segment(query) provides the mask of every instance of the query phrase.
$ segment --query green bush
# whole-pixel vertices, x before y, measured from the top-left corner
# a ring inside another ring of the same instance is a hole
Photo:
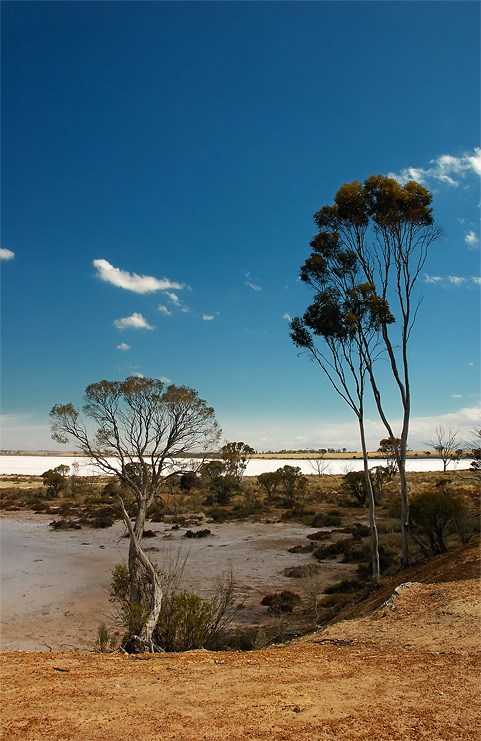
[[[448,551],[447,537],[458,529],[457,522],[463,520],[466,516],[465,508],[462,502],[440,491],[433,491],[420,494],[411,500],[410,509],[410,532],[413,539],[420,547],[423,553],[427,556],[431,554],[436,555],[444,553]]]
[[[185,563],[176,559],[165,574],[155,567],[163,588],[163,596],[159,618],[153,633],[153,644],[165,651],[184,651],[204,647],[215,650],[225,642],[225,632],[232,616],[233,586],[232,577],[224,583],[218,586],[212,598],[204,599],[186,591],[179,591],[177,586]],[[149,614],[149,598],[148,589],[141,588],[142,595],[139,603],[130,602],[130,584],[128,567],[117,564],[112,573],[110,601],[116,604],[120,619],[126,631],[122,644],[128,651],[133,636],[138,636]]]
[[[324,608],[334,608],[332,607],[340,608],[344,606],[350,602],[352,598],[351,594],[345,593],[332,593],[318,601],[318,606]]]
[[[271,639],[266,631],[262,629],[253,628],[231,636],[225,644],[225,648],[229,648],[233,650],[242,651],[260,650],[266,647],[270,643]]]
[[[342,515],[336,508],[324,514],[320,513],[316,514],[311,524],[312,527],[336,527],[341,525],[342,521]]]
[[[204,647],[214,638],[212,629],[216,611],[214,603],[187,592],[182,592],[174,594],[164,601],[160,616],[154,634],[154,642],[166,651],[185,651]]]
[[[347,533],[351,533],[354,540],[359,540],[366,537],[370,537],[370,530],[369,526],[359,522],[355,522],[354,524],[343,529],[342,532]]]
[[[356,580],[345,579],[340,582],[333,584],[329,586],[324,590],[325,594],[351,594],[357,591],[362,588],[362,583]]]
[[[295,606],[301,602],[301,599],[299,595],[289,590],[285,590],[280,593],[275,593],[267,595],[262,599],[261,604],[268,607],[268,612],[283,613],[292,612]]]
[[[284,569],[283,573],[286,577],[291,578],[305,578],[319,573],[321,567],[317,564],[306,564],[302,565],[291,567]]]
[[[316,548],[315,543],[311,542],[311,543],[303,545],[300,544],[292,547],[288,549],[288,552],[293,553],[306,553],[311,552]]]
[[[377,530],[379,535],[384,534],[398,533],[401,532],[401,522],[399,518],[394,518],[390,517],[388,518],[380,519],[377,523]]]
[[[316,531],[316,532],[306,535],[307,539],[316,541],[320,541],[327,540],[331,537],[331,533],[330,532],[322,531]]]

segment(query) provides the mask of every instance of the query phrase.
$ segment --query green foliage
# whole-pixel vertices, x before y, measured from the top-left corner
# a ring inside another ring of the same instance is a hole
[[[97,634],[97,639],[95,645],[95,650],[100,653],[110,653],[115,649],[117,641],[115,635],[111,635],[105,623],[101,623],[98,627]]]
[[[296,605],[301,604],[301,599],[299,595],[289,590],[285,590],[280,593],[275,593],[267,595],[262,599],[261,604],[268,607],[268,611],[278,614],[281,613],[291,613]]]
[[[112,577],[110,587],[110,601],[118,606],[120,619],[128,637],[139,634],[148,616],[148,610],[139,603],[130,601],[129,597],[130,593],[130,579],[128,567],[117,563],[112,572]]]
[[[282,483],[282,478],[279,470],[273,472],[267,472],[257,475],[257,481],[267,495],[269,499],[273,499],[278,486]]]
[[[342,490],[348,496],[352,497],[356,506],[364,507],[366,505],[367,493],[367,489],[365,475],[363,471],[350,471],[343,476]]]
[[[345,579],[340,582],[330,585],[324,590],[325,594],[330,594],[343,593],[350,594],[358,591],[363,587],[362,583],[356,580]]]
[[[376,504],[379,504],[382,497],[385,492],[386,485],[390,482],[397,471],[397,464],[395,468],[389,465],[387,466],[376,466],[371,468],[370,471],[371,480]]]
[[[127,567],[121,564],[117,564],[112,571],[112,576],[110,588],[112,598],[122,601],[127,600],[129,596],[130,583],[129,576],[129,572]]]
[[[60,493],[66,489],[68,485],[68,481],[64,475],[65,469],[68,471],[68,466],[60,466],[53,469],[49,469],[42,474],[43,485],[46,489],[47,494],[47,498],[54,498],[58,497]]]
[[[239,481],[233,474],[227,473],[228,468],[225,462],[221,460],[214,459],[203,464],[201,468],[201,478],[205,487],[207,487],[210,493],[210,504],[216,503],[222,506],[227,506],[234,495],[240,490]]]
[[[264,629],[251,628],[233,636],[227,641],[226,648],[238,651],[243,651],[260,650],[266,647],[272,639]]]
[[[380,440],[378,452],[385,454],[387,472],[391,478],[398,472],[398,468],[396,460],[396,454],[399,454],[401,443],[400,438],[384,438]]]
[[[214,601],[204,600],[196,595],[186,592],[182,592],[171,596],[164,602],[158,624],[154,632],[154,641],[166,651],[185,651],[206,646],[213,637],[213,629],[216,613],[216,605]]]
[[[222,459],[225,465],[225,472],[227,476],[232,476],[240,484],[248,462],[248,457],[255,452],[253,448],[244,442],[228,442],[221,448],[220,453]]]
[[[448,535],[456,531],[456,523],[464,518],[466,514],[464,505],[461,501],[439,491],[421,493],[411,501],[410,514],[411,534],[414,541],[418,544],[425,555],[436,555],[447,552],[448,548],[447,539]]]
[[[327,540],[331,536],[331,532],[321,531],[317,531],[307,535],[307,539],[315,541],[320,541]]]
[[[334,509],[324,514],[322,513],[316,514],[311,524],[312,527],[339,527],[342,523],[342,516],[338,509]]]
[[[290,505],[294,504],[296,499],[303,494],[307,486],[307,478],[302,475],[300,467],[286,465],[276,470],[280,477],[280,481],[284,491],[286,503]]]
[[[347,527],[342,530],[342,532],[347,532],[351,533],[353,540],[358,541],[363,538],[367,538],[370,534],[370,530],[369,526],[359,522],[355,522],[354,524]]]
[[[321,599],[318,603],[318,607],[327,608],[342,608],[352,600],[352,596],[348,593],[343,592],[341,593],[333,593],[326,596]]]
[[[179,483],[181,491],[186,492],[190,492],[192,489],[197,487],[199,482],[197,474],[193,471],[188,471],[183,473],[180,479],[180,483]]]
[[[289,567],[284,569],[283,573],[286,577],[291,578],[297,579],[308,578],[317,575],[319,572],[321,567],[317,564],[304,564],[299,566]]]
[[[231,475],[226,475],[215,478],[211,483],[210,488],[214,499],[219,505],[224,506],[228,505],[235,493],[239,492],[239,484],[237,478]]]
[[[165,651],[184,651],[203,647],[215,649],[223,642],[226,628],[231,618],[234,589],[232,577],[218,585],[213,596],[208,600],[186,591],[178,589],[178,584],[185,562],[179,562],[178,558],[170,566],[165,573],[156,567],[159,579],[162,584],[163,594],[160,613],[157,624],[153,632],[153,643]],[[140,594],[141,598],[140,602],[130,602],[130,581],[128,568],[118,564],[113,570],[110,588],[111,600],[117,607],[119,616],[126,633],[123,643],[127,645],[130,638],[139,634],[149,615],[150,586],[146,581],[141,584]]]

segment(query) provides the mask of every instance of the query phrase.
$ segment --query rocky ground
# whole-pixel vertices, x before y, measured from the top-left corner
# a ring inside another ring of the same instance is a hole
[[[118,654],[106,655],[83,652],[57,653],[6,653],[1,655],[3,738],[30,741],[47,738],[74,741],[163,741],[170,738],[179,741],[256,739],[310,741],[349,740],[390,741],[456,741],[480,738],[480,641],[479,538],[421,567],[415,567],[390,579],[364,603],[349,607],[328,629],[287,644],[251,653],[195,651],[183,654],[127,656]]]

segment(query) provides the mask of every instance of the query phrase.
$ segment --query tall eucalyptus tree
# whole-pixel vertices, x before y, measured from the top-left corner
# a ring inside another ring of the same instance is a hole
[[[432,196],[428,190],[414,180],[402,185],[392,178],[377,175],[369,178],[362,184],[356,181],[345,184],[336,192],[334,205],[321,208],[313,217],[320,231],[311,243],[313,250],[310,260],[318,261],[317,271],[323,273],[320,294],[325,290],[323,286],[334,284],[340,292],[335,303],[349,298],[340,280],[344,270],[348,276],[355,276],[356,285],[355,292],[359,300],[350,319],[346,316],[345,321],[352,321],[356,329],[356,351],[361,359],[362,377],[367,374],[380,417],[393,444],[396,461],[399,470],[402,507],[402,567],[409,565],[409,504],[405,462],[411,410],[411,390],[408,357],[408,344],[421,302],[414,292],[431,244],[442,235],[442,230],[435,224],[431,209]],[[402,419],[400,434],[396,435],[386,411],[385,394],[374,365],[381,348],[385,351],[400,398]],[[329,258],[333,250],[343,256],[343,264]],[[302,320],[308,327],[306,314]],[[340,348],[332,347],[337,354]]]

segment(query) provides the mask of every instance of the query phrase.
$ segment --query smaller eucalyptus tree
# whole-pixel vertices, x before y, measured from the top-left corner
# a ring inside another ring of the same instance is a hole
[[[189,387],[171,385],[167,387],[159,380],[140,377],[130,377],[123,381],[102,381],[89,385],[85,390],[86,401],[82,415],[71,403],[55,405],[50,414],[53,420],[52,436],[57,442],[66,443],[73,438],[79,449],[95,463],[103,473],[116,475],[120,482],[133,496],[136,505],[135,522],[131,520],[121,496],[120,501],[122,513],[130,538],[128,567],[129,571],[130,603],[139,606],[147,600],[149,613],[140,635],[141,642],[148,647],[161,609],[162,590],[154,568],[142,550],[141,541],[148,510],[158,495],[163,482],[183,468],[178,456],[200,450],[212,450],[217,446],[220,433],[213,410]]]

